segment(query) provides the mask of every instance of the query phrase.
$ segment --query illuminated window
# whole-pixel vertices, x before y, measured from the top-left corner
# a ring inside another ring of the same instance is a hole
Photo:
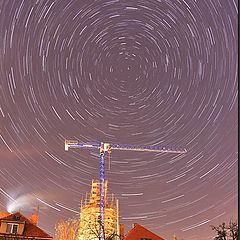
[[[7,223],[6,233],[13,234],[17,234],[18,230],[18,224],[11,223]]]

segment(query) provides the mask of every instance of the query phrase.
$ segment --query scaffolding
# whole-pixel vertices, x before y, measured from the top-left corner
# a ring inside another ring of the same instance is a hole
[[[100,232],[99,230],[100,222],[100,185],[99,181],[93,180],[92,181],[91,193],[86,193],[85,199],[81,201],[80,214],[79,236],[79,240],[99,240],[99,236]],[[119,231],[118,208],[118,202],[116,198],[115,198],[113,194],[109,195],[107,192],[108,188],[108,183],[106,180],[104,183],[104,200],[105,204],[104,223],[104,227],[103,231],[106,239],[111,237],[111,239],[119,239]]]

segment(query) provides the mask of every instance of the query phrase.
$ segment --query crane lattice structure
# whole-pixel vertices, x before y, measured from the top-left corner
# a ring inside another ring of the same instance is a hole
[[[110,154],[112,150],[135,151],[146,152],[167,153],[176,153],[180,154],[188,152],[185,150],[187,149],[175,149],[163,147],[155,146],[142,146],[138,145],[120,144],[116,144],[102,143],[104,142],[98,143],[80,143],[79,141],[75,140],[65,140],[65,151],[68,151],[70,147],[71,148],[95,149],[98,149],[100,153],[99,157],[100,161],[100,170],[99,174],[100,186],[100,212],[99,227],[99,231],[100,239],[103,240],[105,239],[104,234],[104,220],[105,204],[104,193],[105,171],[105,159],[106,153]]]

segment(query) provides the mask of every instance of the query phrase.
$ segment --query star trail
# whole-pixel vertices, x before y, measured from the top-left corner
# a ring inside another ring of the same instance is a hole
[[[64,139],[75,139],[81,142],[107,142],[115,144],[131,144],[151,146],[166,146],[188,149],[187,154],[113,151],[111,155],[111,170],[107,170],[110,192],[115,194],[120,204],[120,220],[128,231],[135,221],[168,240],[175,233],[179,239],[198,240],[212,239],[213,233],[210,227],[237,218],[237,98],[237,14],[237,0],[129,0],[68,0],[54,0],[14,1],[6,0],[0,2],[0,205],[0,211],[10,210],[30,213],[33,207],[40,206],[40,226],[50,234],[54,234],[54,225],[58,220],[78,216],[80,201],[90,189],[91,180],[99,177],[98,151],[73,149],[64,152]]]

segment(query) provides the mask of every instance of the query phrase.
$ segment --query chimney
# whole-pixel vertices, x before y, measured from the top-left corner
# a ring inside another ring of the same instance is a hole
[[[120,229],[120,240],[123,240],[124,238],[124,225],[122,224],[121,223],[119,227]]]
[[[38,214],[34,213],[35,214],[32,214],[29,220],[31,223],[37,226],[38,222]]]
[[[132,228],[136,227],[137,223],[133,223],[132,226]]]

